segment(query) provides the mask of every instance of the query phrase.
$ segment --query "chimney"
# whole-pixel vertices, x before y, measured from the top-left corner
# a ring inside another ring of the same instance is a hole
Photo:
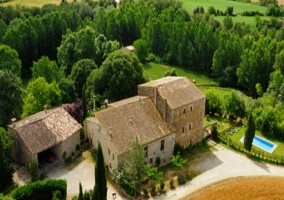
[[[47,105],[44,105],[43,108],[44,108],[44,112],[47,113]]]
[[[12,127],[15,127],[16,118],[12,118],[11,120],[12,122]]]

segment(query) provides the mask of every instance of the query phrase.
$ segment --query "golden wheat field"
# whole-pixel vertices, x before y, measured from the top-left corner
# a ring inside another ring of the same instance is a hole
[[[284,5],[284,0],[278,0],[278,5]],[[252,2],[258,2],[260,0],[252,0]]]
[[[193,193],[186,198],[188,200],[219,200],[279,200],[284,200],[284,177],[261,177],[257,176],[255,177],[242,177],[232,178],[215,183],[201,189]]]

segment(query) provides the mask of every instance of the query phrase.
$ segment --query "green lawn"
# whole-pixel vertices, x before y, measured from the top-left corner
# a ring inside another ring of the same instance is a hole
[[[14,0],[9,2],[1,4],[0,5],[2,6],[11,5],[15,6],[13,5],[21,5],[29,7],[35,6],[36,7],[41,7],[46,4],[57,4],[57,5],[61,3],[63,1],[59,0]],[[71,2],[71,0],[68,0],[68,2]]]
[[[191,14],[196,6],[203,6],[206,13],[207,11],[209,6],[215,6],[213,7],[217,10],[218,9],[221,11],[225,11],[227,6],[233,6],[234,10],[233,10],[235,14],[241,13],[245,11],[255,11],[257,10],[263,13],[267,12],[266,11],[266,7],[263,7],[256,4],[252,4],[244,3],[236,1],[226,0],[182,0],[183,4],[183,7],[189,11]]]
[[[284,149],[284,145],[281,141],[271,137],[264,136],[261,132],[257,131],[256,130],[256,135],[261,137],[269,141],[275,143],[273,144],[277,144],[277,148],[271,153],[274,155],[283,155]],[[235,133],[232,134],[234,135],[230,135],[229,133],[228,137],[232,139],[235,142],[239,142],[239,144],[244,144],[239,140],[244,136],[245,132],[245,127],[239,127],[239,132]],[[254,150],[258,151],[262,151],[266,153],[268,153],[267,152],[253,145],[252,147],[252,151]]]
[[[232,17],[233,23],[239,22],[243,23],[243,22],[248,25],[249,25],[250,29],[251,30],[255,30],[256,28],[256,24],[255,17],[253,16],[250,17],[246,16],[242,16],[238,15],[239,16]],[[222,25],[223,23],[223,19],[224,21],[225,16],[215,16],[214,18],[220,22]],[[265,19],[270,20],[270,17],[266,16],[261,16],[260,19],[263,20]]]
[[[192,81],[194,78],[196,81],[197,85],[205,84],[206,85],[218,85],[215,81],[201,74],[188,70],[182,68],[178,68],[174,67],[160,64],[151,62],[143,66],[143,70],[146,75],[151,79],[149,80],[155,80],[164,77],[164,76],[166,72],[167,71],[172,69],[175,68],[176,72],[177,72],[178,76],[184,76],[188,78],[188,79]]]

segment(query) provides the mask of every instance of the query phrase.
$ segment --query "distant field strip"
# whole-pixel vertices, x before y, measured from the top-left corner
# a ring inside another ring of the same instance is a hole
[[[182,0],[183,4],[183,7],[189,11],[191,13],[196,6],[203,6],[206,13],[209,6],[214,6],[215,9],[219,9],[221,11],[225,11],[226,7],[229,6],[233,6],[234,10],[234,13],[241,13],[245,11],[253,11],[257,10],[264,13],[266,12],[266,7],[261,6],[254,4],[244,3],[235,1],[223,0]],[[284,3],[284,0],[282,0],[283,1]]]
[[[61,3],[63,1],[59,0],[14,0],[9,2],[1,4],[0,3],[1,7],[3,4],[3,6],[10,5],[23,5],[29,7],[35,6],[36,7],[41,7],[46,4],[57,4],[57,5]]]

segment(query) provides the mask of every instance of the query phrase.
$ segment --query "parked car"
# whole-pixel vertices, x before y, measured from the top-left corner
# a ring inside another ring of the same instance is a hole
[[[46,156],[47,162],[51,163],[55,161],[56,159],[55,155],[53,154],[55,153],[53,153],[49,151],[50,152],[47,152]]]

